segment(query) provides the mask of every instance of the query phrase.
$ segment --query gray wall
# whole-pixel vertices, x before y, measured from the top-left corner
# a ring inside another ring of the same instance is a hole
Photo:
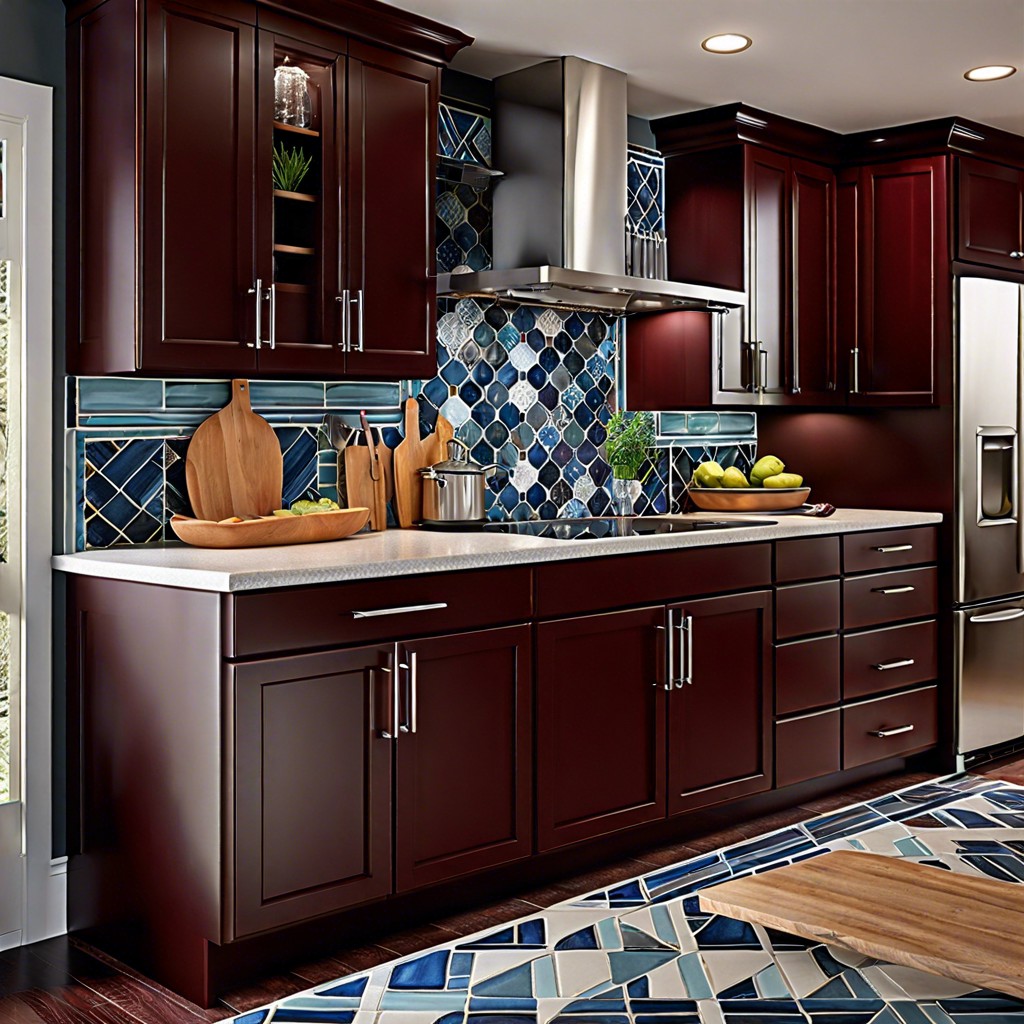
[[[65,74],[65,8],[61,0],[0,0],[0,76],[54,87],[54,358],[54,431],[55,445],[54,478],[55,509],[54,538],[55,551],[61,542],[63,518],[63,456],[59,441],[63,434],[64,416],[65,235],[66,227],[65,183],[66,173],[65,117],[66,107]],[[54,854],[60,856],[66,851],[66,747],[64,617],[64,592],[61,579],[55,582],[54,609],[54,793],[53,820]]]

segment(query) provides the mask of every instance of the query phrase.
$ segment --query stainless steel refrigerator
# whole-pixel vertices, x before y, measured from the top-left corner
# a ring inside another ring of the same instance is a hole
[[[1021,386],[1024,379],[1024,287],[1010,282],[963,276],[957,285],[957,435],[960,489],[957,523],[954,612],[958,711],[957,747],[960,757],[1024,739],[1024,475],[1021,470],[1024,405]]]

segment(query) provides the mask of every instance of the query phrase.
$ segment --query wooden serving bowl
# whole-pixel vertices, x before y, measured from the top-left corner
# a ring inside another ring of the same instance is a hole
[[[807,501],[811,487],[805,486],[790,488],[700,488],[689,486],[688,493],[694,504],[700,509],[710,511],[750,512],[761,511],[765,512],[782,511],[799,507]]]
[[[179,539],[190,545],[211,548],[237,548],[295,544],[337,540],[347,537],[363,528],[369,519],[369,508],[354,507],[297,516],[271,516],[231,523],[222,523],[176,515],[170,520],[172,528]]]

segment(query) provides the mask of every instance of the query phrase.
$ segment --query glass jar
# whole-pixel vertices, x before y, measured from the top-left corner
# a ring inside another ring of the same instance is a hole
[[[304,128],[309,127],[312,117],[312,106],[308,88],[309,76],[302,68],[289,64],[282,64],[275,69],[274,80],[274,119],[282,123]]]

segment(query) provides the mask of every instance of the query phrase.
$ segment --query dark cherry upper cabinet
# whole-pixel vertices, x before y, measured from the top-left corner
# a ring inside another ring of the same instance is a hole
[[[848,192],[845,201],[856,199],[856,233],[854,241],[857,278],[855,345],[850,354],[849,404],[909,406],[934,404],[939,398],[940,357],[949,351],[951,332],[951,281],[949,263],[947,191],[948,156],[938,156],[867,165],[859,169],[855,196]]]
[[[661,411],[706,406],[711,404],[712,364],[712,315],[701,311],[678,310],[653,314],[631,316],[625,320],[626,341],[625,346],[627,407],[634,410]]]
[[[395,887],[399,892],[528,856],[532,851],[532,730],[531,629],[524,625],[407,642],[399,645],[399,732],[395,747]]]
[[[419,378],[433,372],[432,189],[440,67],[470,40],[462,34],[372,0],[355,0],[328,11],[313,0],[209,0],[203,4],[164,0],[106,0],[98,6],[78,3],[69,9],[69,367],[76,372],[299,374]],[[307,129],[274,122],[273,70],[287,60],[309,74],[313,118]],[[272,152],[280,143],[311,158],[311,171],[295,192],[276,191],[272,183]]]
[[[959,215],[958,222],[957,255],[960,260],[992,267],[1024,273],[1024,169],[963,157],[957,159]]]
[[[383,734],[390,684],[389,648],[371,647],[251,663],[230,668],[230,706],[233,710],[233,745],[229,791],[234,793],[233,848],[234,911],[228,934],[239,937],[334,911],[391,892],[391,804],[392,742]]]
[[[682,624],[676,649],[680,665],[673,675],[681,684],[672,689],[668,703],[668,814],[696,809],[772,788],[772,729],[773,693],[771,659],[772,620],[770,591],[755,592],[688,602],[670,608],[671,621]]]
[[[542,622],[537,627],[536,778],[537,849],[542,851],[607,834],[615,830],[665,817],[665,606]],[[614,754],[608,743],[614,733]]]

